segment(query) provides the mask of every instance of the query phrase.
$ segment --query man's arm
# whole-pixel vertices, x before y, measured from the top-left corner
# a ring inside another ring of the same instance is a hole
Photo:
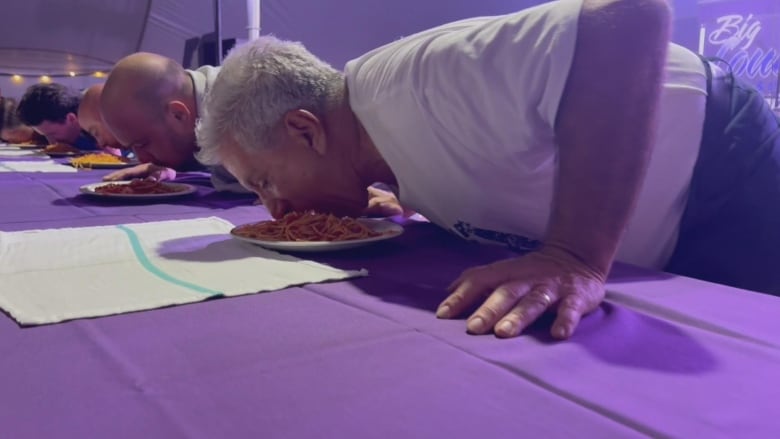
[[[517,336],[550,307],[557,304],[557,317],[551,329],[553,337],[564,338],[571,336],[583,315],[594,310],[604,298],[604,283],[641,188],[652,148],[656,111],[659,99],[668,43],[670,16],[668,4],[661,0],[584,0],[578,23],[576,49],[558,112],[555,129],[559,151],[558,172],[551,216],[544,245],[540,250],[527,255],[467,270],[450,286],[451,295],[437,309],[438,317],[449,318],[464,312],[474,301],[489,296],[467,321],[468,332],[479,334],[494,330],[499,337]]]
[[[666,2],[661,0],[585,0],[580,18],[575,55],[559,109],[555,129],[559,150],[559,169],[551,218],[545,242],[548,247],[567,252],[584,262],[597,273],[607,276],[621,237],[635,205],[649,161],[655,127],[656,108],[659,99],[668,44],[669,12]]]
[[[579,261],[598,278],[605,281],[641,190],[651,154],[656,123],[656,116],[668,46],[670,15],[668,6],[664,0],[585,0],[581,14],[574,60],[559,109],[555,129],[559,150],[559,166],[552,212],[543,251],[553,255],[560,252]],[[582,315],[595,309],[603,298],[603,293],[567,294],[559,297],[558,316],[552,328],[553,336],[566,337],[572,334]]]

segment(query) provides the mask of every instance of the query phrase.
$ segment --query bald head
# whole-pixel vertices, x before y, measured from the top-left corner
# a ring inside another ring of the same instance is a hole
[[[151,53],[139,52],[121,59],[113,68],[103,88],[100,98],[100,110],[103,122],[121,144],[150,156],[154,163],[174,168],[193,160],[193,153],[196,148],[194,129],[197,116],[193,83],[191,78],[180,64],[169,58]]]
[[[82,129],[90,133],[95,139],[98,145],[102,148],[120,148],[121,146],[104,124],[101,117],[100,104],[101,94],[104,87],[103,84],[97,84],[88,88],[83,95],[78,108],[78,117],[79,123]]]
[[[167,101],[175,99],[184,99],[192,94],[192,86],[182,66],[171,59],[157,54],[140,52],[128,56],[120,60],[114,67],[105,85],[101,99],[101,104],[104,115],[109,123],[120,114],[125,112],[129,106],[137,107],[150,116],[155,116],[159,114]]]
[[[79,119],[85,117],[97,120],[100,120],[100,103],[101,93],[104,87],[103,83],[88,87],[82,97],[82,99],[78,108],[78,113]]]

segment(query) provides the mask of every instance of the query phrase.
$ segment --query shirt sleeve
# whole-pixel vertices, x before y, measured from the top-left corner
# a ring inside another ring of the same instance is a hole
[[[213,167],[209,167],[210,179],[214,188],[219,192],[246,193],[251,193],[253,192],[243,187],[234,176],[227,171],[223,166],[214,166]]]

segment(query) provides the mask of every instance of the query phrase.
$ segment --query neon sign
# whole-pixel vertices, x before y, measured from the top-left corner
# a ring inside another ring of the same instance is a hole
[[[707,41],[716,51],[716,56],[728,62],[736,75],[747,79],[761,91],[765,93],[770,93],[774,91],[775,83],[780,67],[780,49],[763,44],[759,37],[764,29],[762,22],[755,14],[727,14],[715,19],[714,27],[707,36]]]

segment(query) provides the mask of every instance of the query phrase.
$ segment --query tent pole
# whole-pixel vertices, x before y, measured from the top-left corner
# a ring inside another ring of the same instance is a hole
[[[248,26],[247,25],[248,35],[248,41],[258,40],[261,26],[260,16],[261,18],[261,0],[247,0]]]
[[[217,66],[221,65],[222,61],[222,43],[221,20],[221,0],[214,0],[214,31],[216,42],[216,64]]]

